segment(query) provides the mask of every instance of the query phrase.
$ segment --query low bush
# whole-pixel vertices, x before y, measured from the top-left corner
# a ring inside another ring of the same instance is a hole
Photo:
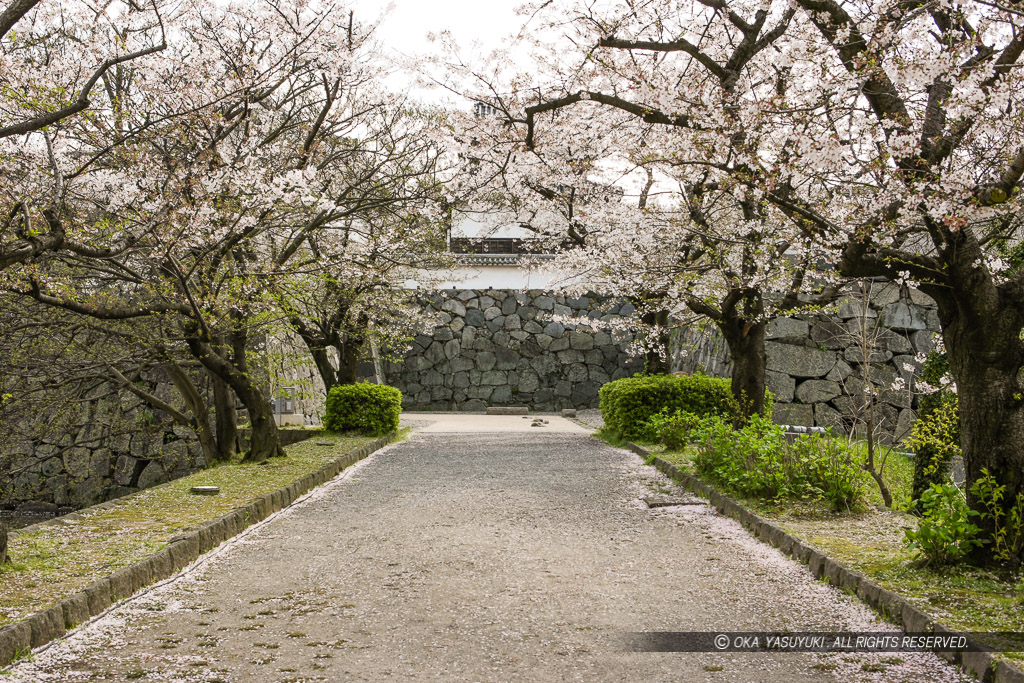
[[[688,444],[691,431],[699,425],[701,417],[693,413],[677,410],[673,412],[665,410],[649,417],[642,430],[643,435],[650,440],[663,443],[669,451],[681,450]]]
[[[687,376],[665,375],[641,375],[617,380],[604,384],[600,391],[600,406],[606,429],[617,438],[636,438],[642,436],[647,422],[653,415],[663,412],[672,413],[677,411],[702,416],[715,415],[732,418],[740,412],[731,393],[730,380],[709,377],[701,374]]]
[[[943,566],[963,561],[974,547],[978,546],[983,542],[976,538],[980,531],[979,527],[971,522],[971,517],[977,517],[978,513],[968,508],[965,498],[957,486],[946,484],[933,484],[920,496],[919,505],[922,516],[916,529],[907,529],[905,533],[907,544],[918,552],[918,564],[932,566]]]
[[[399,390],[390,386],[367,383],[332,386],[327,397],[324,424],[325,429],[336,432],[357,431],[365,435],[382,435],[397,429],[403,396]]]

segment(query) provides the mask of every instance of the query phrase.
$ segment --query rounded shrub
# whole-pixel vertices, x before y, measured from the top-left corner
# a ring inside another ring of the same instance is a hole
[[[667,375],[639,375],[606,383],[600,390],[600,407],[605,425],[610,432],[622,438],[636,438],[642,435],[650,418],[660,412],[673,413],[677,411],[700,416],[718,415],[725,417],[733,417],[740,412],[730,388],[730,380],[710,377],[700,373],[687,376]]]
[[[381,435],[391,432],[398,427],[402,401],[402,393],[394,387],[365,382],[353,384],[339,385],[332,387],[327,396],[324,428],[330,431],[357,431],[366,435]]]

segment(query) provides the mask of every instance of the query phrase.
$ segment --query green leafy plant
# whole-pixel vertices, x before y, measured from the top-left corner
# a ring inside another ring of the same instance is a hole
[[[402,395],[399,390],[390,386],[367,383],[333,386],[327,396],[324,426],[328,431],[357,431],[365,435],[380,435],[393,431],[398,427],[402,401]]]
[[[704,475],[746,496],[774,500],[791,499],[825,501],[833,510],[850,509],[859,504],[865,494],[864,472],[857,466],[843,442],[828,435],[802,435],[790,445],[782,428],[765,417],[754,414],[743,428],[737,429],[718,416],[700,419],[688,430],[695,447],[694,466]]]
[[[992,555],[997,561],[1007,562],[1019,556],[1024,547],[1024,494],[1019,494],[1007,513],[1003,502],[1006,486],[998,484],[995,477],[984,467],[980,476],[969,489],[982,509],[978,511],[978,518],[983,522],[988,522],[992,531]]]
[[[959,417],[955,394],[950,394],[949,398],[939,401],[913,425],[911,436],[906,440],[907,447],[915,451],[915,467],[912,494],[912,499],[916,501],[934,484],[943,484],[948,482],[949,471],[952,460],[961,455],[959,440]]]
[[[701,416],[716,415],[733,418],[741,412],[731,393],[729,380],[710,377],[700,374],[686,376],[664,375],[640,375],[613,381],[603,385],[600,391],[600,406],[606,429],[617,438],[636,438],[643,435],[648,420],[654,415],[664,411],[671,413],[679,411]]]
[[[662,443],[670,450],[682,450],[689,442],[690,432],[698,425],[701,418],[697,414],[677,410],[671,412],[664,410],[650,417],[647,421],[643,433],[648,439]]]
[[[849,446],[845,441],[826,435],[815,434],[799,436],[789,448],[794,455],[794,467],[807,472],[803,476],[811,488],[817,492],[819,499],[826,503],[833,511],[851,510],[859,506],[865,495],[865,470],[854,461]]]
[[[908,545],[917,551],[919,563],[923,566],[945,566],[963,561],[973,548],[980,546],[984,542],[977,537],[981,530],[970,520],[980,514],[969,508],[961,491],[952,484],[932,484],[920,497],[921,518],[916,529],[906,529],[905,534]]]

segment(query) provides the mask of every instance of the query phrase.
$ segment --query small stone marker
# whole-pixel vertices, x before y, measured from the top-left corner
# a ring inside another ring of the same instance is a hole
[[[561,412],[561,416],[564,418],[576,418],[576,409],[563,409]]]
[[[215,495],[219,494],[220,490],[219,486],[195,486],[190,489],[190,493],[197,495]]]
[[[648,508],[655,508],[686,505],[698,505],[704,503],[700,499],[690,496],[677,497],[660,496],[656,497],[646,497],[642,499]]]
[[[527,415],[530,409],[526,406],[491,406],[486,408],[486,414],[491,415]]]
[[[329,442],[314,442],[319,446],[330,446],[334,445],[333,443]]]
[[[0,521],[0,565],[7,563],[8,529],[6,523]]]

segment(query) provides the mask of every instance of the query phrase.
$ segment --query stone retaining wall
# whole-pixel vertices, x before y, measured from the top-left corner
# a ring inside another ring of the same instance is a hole
[[[431,312],[439,312],[444,322],[431,333],[416,336],[402,363],[387,363],[385,370],[387,382],[403,391],[405,409],[483,411],[489,406],[526,405],[537,411],[598,406],[598,389],[606,382],[635,374],[643,368],[643,358],[629,354],[630,335],[623,332],[608,332],[582,322],[580,318],[608,323],[633,314],[633,305],[592,297],[571,298],[545,291],[473,290],[445,290],[424,295],[423,306]],[[557,320],[571,317],[577,321]]]
[[[769,323],[766,343],[767,385],[775,397],[774,420],[781,424],[833,427],[848,433],[863,423],[864,369],[866,359],[872,384],[878,389],[877,419],[889,440],[904,438],[916,418],[916,382],[921,365],[916,355],[931,352],[939,325],[935,302],[915,289],[903,289],[892,283],[868,282],[868,304],[865,308],[859,282],[848,287],[836,304],[821,312],[779,318]],[[673,370],[691,372],[699,370],[719,376],[731,375],[728,351],[720,335],[712,331],[684,330],[675,335],[673,347]],[[860,346],[861,321],[866,321],[873,338],[867,360]],[[904,389],[891,388],[902,377]]]
[[[94,397],[77,401],[77,414],[70,414],[70,409],[53,421],[44,415],[21,421],[19,433],[8,433],[0,448],[0,508],[35,507],[42,503],[51,512],[59,507],[78,508],[125,495],[184,475],[206,465],[201,450],[191,430],[178,425],[161,411],[151,409],[125,390],[102,386]],[[146,389],[173,403],[173,387],[156,372],[140,378]]]

